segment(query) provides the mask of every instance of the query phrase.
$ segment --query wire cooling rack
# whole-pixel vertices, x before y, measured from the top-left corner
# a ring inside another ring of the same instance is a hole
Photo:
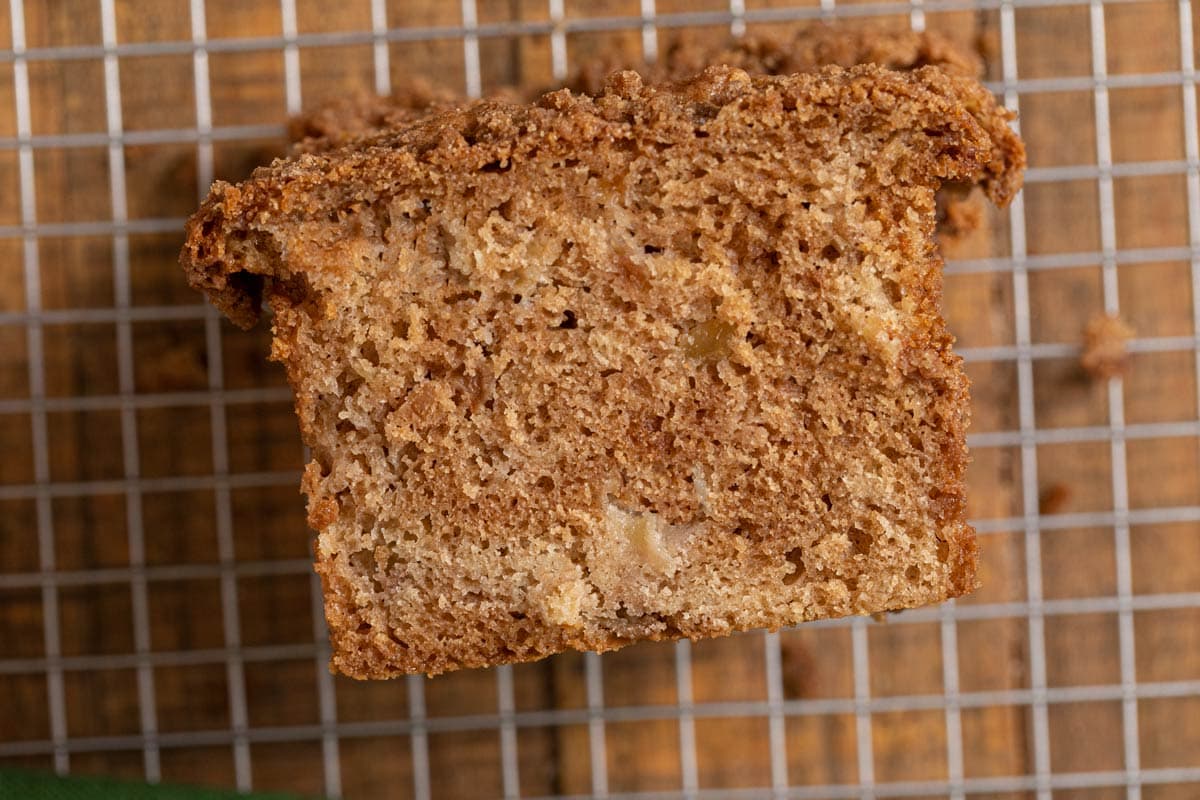
[[[331,8],[294,0],[239,9],[236,3],[10,0],[0,79],[12,82],[0,129],[0,176],[14,181],[0,232],[3,272],[0,527],[0,764],[349,796],[978,797],[1200,797],[1200,163],[1191,3],[1041,0],[775,3],[535,2],[390,3],[373,0]],[[487,89],[497,64],[536,60],[547,78],[563,79],[577,55],[619,45],[650,61],[675,29],[737,35],[840,18],[844,24],[952,25],[979,35],[992,87],[1022,118],[1032,155],[1025,194],[947,265],[947,311],[976,384],[972,515],[983,539],[985,588],[976,598],[903,614],[884,625],[856,618],[714,643],[644,645],[612,656],[565,656],[537,665],[366,686],[330,677],[318,582],[311,576],[297,486],[299,460],[290,421],[288,393],[276,372],[260,376],[265,339],[233,331],[193,297],[157,287],[178,283],[171,260],[186,213],[217,175],[234,178],[283,135],[277,120],[302,109],[323,69],[355,51],[358,83],[387,94],[396,75],[456,60],[452,78],[472,97]],[[1082,322],[1098,311],[1134,318],[1133,373],[1098,386],[1071,376]],[[265,113],[220,114],[227,85],[259,105],[263,82],[252,71],[270,61]],[[144,190],[144,154],[159,149],[185,157],[158,169],[156,189]],[[48,124],[46,86],[68,107]],[[161,90],[170,115],[154,117],[155,101],[130,102]],[[236,28],[267,12],[275,32]],[[158,36],[126,36],[155,14]],[[532,55],[503,49],[520,40]],[[307,55],[333,54],[306,69]]]

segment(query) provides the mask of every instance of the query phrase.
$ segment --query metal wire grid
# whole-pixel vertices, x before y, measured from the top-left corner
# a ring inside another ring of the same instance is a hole
[[[499,734],[504,797],[519,796],[517,728],[585,723],[588,732],[592,796],[610,797],[604,727],[608,721],[675,719],[678,724],[682,796],[760,796],[761,790],[712,791],[699,788],[695,719],[762,715],[769,720],[771,796],[797,798],[910,796],[941,793],[956,798],[983,792],[1034,791],[1041,800],[1057,789],[1118,786],[1136,800],[1146,784],[1200,781],[1200,768],[1141,769],[1136,709],[1140,699],[1198,696],[1200,681],[1138,682],[1134,669],[1134,611],[1200,608],[1200,592],[1133,596],[1129,532],[1132,524],[1200,521],[1200,504],[1130,510],[1125,448],[1130,439],[1200,436],[1200,393],[1195,422],[1125,424],[1121,379],[1108,382],[1109,425],[1040,430],[1035,421],[1033,363],[1075,354],[1075,347],[1031,342],[1029,272],[1101,264],[1105,311],[1118,313],[1117,270],[1121,265],[1171,259],[1190,262],[1194,335],[1135,339],[1133,353],[1192,351],[1200,375],[1200,162],[1190,1],[1178,0],[1180,70],[1111,77],[1107,72],[1104,0],[924,0],[839,7],[829,0],[814,8],[747,10],[743,0],[730,0],[728,11],[657,15],[654,0],[641,0],[641,17],[576,19],[565,15],[563,0],[548,0],[549,22],[479,24],[475,0],[462,0],[461,27],[389,28],[384,0],[371,0],[371,31],[298,34],[295,0],[280,0],[282,37],[208,40],[204,0],[190,0],[191,42],[120,44],[113,0],[99,0],[103,37],[99,45],[27,49],[24,0],[10,0],[12,49],[0,54],[13,68],[17,136],[0,140],[0,149],[17,149],[20,184],[21,225],[0,227],[0,238],[20,238],[23,248],[25,311],[0,313],[0,325],[24,325],[27,340],[29,400],[0,400],[0,413],[31,415],[35,483],[0,486],[0,498],[35,500],[40,572],[0,574],[0,588],[41,587],[45,657],[0,661],[0,674],[44,673],[47,679],[51,740],[0,743],[0,756],[52,753],[56,770],[67,773],[72,752],[125,749],[142,751],[146,779],[159,780],[161,747],[230,744],[238,789],[253,788],[250,742],[321,741],[326,794],[341,795],[339,741],[351,737],[407,733],[411,743],[414,797],[423,800],[432,794],[427,735],[450,730],[493,729]],[[585,655],[586,709],[517,712],[510,666],[495,669],[498,708],[467,717],[427,718],[422,677],[408,677],[409,717],[385,723],[338,723],[318,581],[311,577],[315,645],[242,646],[236,580],[249,575],[309,573],[307,559],[235,563],[230,490],[246,486],[295,485],[292,472],[230,474],[226,410],[231,405],[287,398],[283,389],[227,390],[223,385],[221,331],[215,311],[208,306],[132,306],[130,298],[129,236],[179,229],[182,219],[128,219],[123,148],[137,144],[195,142],[201,194],[213,179],[213,143],[279,134],[274,126],[214,126],[208,68],[209,53],[267,49],[283,51],[287,111],[301,109],[300,47],[366,43],[373,45],[375,91],[390,92],[389,42],[461,39],[468,95],[481,94],[479,39],[520,34],[549,35],[554,76],[563,78],[568,68],[567,33],[640,28],[643,55],[655,59],[659,27],[723,24],[739,36],[748,22],[907,13],[914,29],[923,29],[926,11],[997,9],[1000,23],[1002,80],[992,87],[1016,111],[1022,94],[1086,89],[1094,95],[1097,165],[1030,169],[1026,183],[1094,179],[1099,191],[1101,251],[1028,256],[1025,211],[1020,195],[1010,210],[1011,258],[952,262],[947,273],[1009,272],[1012,279],[1015,345],[963,350],[967,361],[1016,362],[1019,429],[971,436],[972,448],[1015,446],[1021,451],[1022,516],[978,521],[980,534],[1024,530],[1027,601],[917,610],[892,624],[940,621],[944,695],[871,697],[866,621],[859,619],[811,624],[850,627],[854,673],[853,699],[784,700],[779,635],[764,634],[765,702],[693,703],[691,643],[675,644],[676,706],[605,707],[602,660],[595,654]],[[33,60],[103,59],[107,130],[99,134],[33,135],[28,66]],[[112,219],[78,223],[37,222],[33,152],[39,148],[108,147]],[[1113,164],[1108,97],[1111,88],[1178,86],[1183,98],[1186,160]],[[196,126],[178,130],[125,131],[121,119],[120,57],[188,53],[193,59]],[[145,564],[140,495],[183,489],[214,492],[220,564],[151,566]],[[129,567],[57,572],[51,499],[115,492],[126,495]],[[119,394],[108,396],[47,398],[42,326],[70,322],[113,322],[117,330]],[[1058,688],[1047,686],[1044,622],[1048,616],[1115,611],[1119,618],[1120,685]],[[42,310],[38,239],[42,236],[112,236],[115,298],[112,308]],[[208,355],[208,391],[139,395],[134,392],[132,322],[203,319]],[[149,638],[147,583],[210,576],[220,578],[224,648],[152,653]],[[1052,773],[1048,710],[1051,703],[1114,699],[1122,702],[1125,770],[1117,772]],[[1018,76],[1015,9],[1086,4],[1090,14],[1091,75],[1028,80]],[[1189,247],[1117,249],[1113,178],[1149,175],[1186,175]],[[63,657],[57,591],[64,586],[126,582],[132,587],[135,654]],[[871,714],[924,708],[945,711],[947,781],[878,783],[874,777]],[[1094,525],[1113,530],[1117,576],[1116,596],[1046,601],[1042,589],[1040,531]],[[1041,444],[1109,441],[1113,505],[1110,512],[1038,515],[1037,447]],[[52,482],[49,470],[47,412],[118,409],[123,443],[123,480]],[[138,462],[137,409],[207,405],[211,424],[213,475],[142,479]],[[959,692],[957,621],[1027,617],[1031,682],[1030,689]],[[857,732],[857,785],[789,786],[784,721],[788,715],[853,713]],[[1003,778],[964,777],[961,710],[999,704],[1027,705],[1032,711],[1034,774]],[[83,739],[68,736],[63,671],[135,667],[140,709],[140,735]],[[158,665],[224,663],[230,712],[229,730],[164,734],[157,729],[153,670]],[[253,729],[248,724],[244,663],[297,657],[314,659],[321,724]]]

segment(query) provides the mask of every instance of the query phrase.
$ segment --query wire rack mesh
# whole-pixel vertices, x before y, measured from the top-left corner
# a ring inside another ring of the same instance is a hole
[[[0,208],[0,441],[5,451],[0,496],[0,764],[349,796],[1022,797],[1200,797],[1200,174],[1193,19],[1190,2],[1026,0],[776,3],[535,2],[272,4],[9,1],[1,65],[0,178],[12,186]],[[608,657],[588,654],[443,678],[362,686],[331,677],[320,600],[295,491],[300,459],[285,386],[261,365],[265,338],[235,331],[177,285],[172,259],[185,215],[216,177],[238,177],[279,143],[283,116],[355,83],[387,94],[396,76],[420,71],[475,96],[526,71],[560,81],[583,53],[617,47],[651,61],[668,35],[695,29],[722,36],[836,20],[850,24],[943,28],[978,38],[991,86],[1021,117],[1032,156],[1025,194],[948,261],[946,306],[976,387],[972,517],[983,538],[985,587],[977,597],[876,622],[855,618],[715,642],[639,646]],[[1097,311],[1123,315],[1137,326],[1130,376],[1093,384],[1074,376],[1080,324]]]

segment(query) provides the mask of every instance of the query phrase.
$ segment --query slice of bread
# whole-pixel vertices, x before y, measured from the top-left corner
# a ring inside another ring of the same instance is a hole
[[[977,181],[1001,204],[1019,188],[1024,150],[992,96],[974,81],[927,68],[904,74],[869,66],[786,77],[759,77],[721,66],[680,84],[649,87],[633,72],[616,73],[596,99],[557,91],[533,106],[490,103],[444,112],[325,153],[276,162],[237,187],[219,182],[189,224],[181,262],[189,280],[240,326],[254,325],[264,299],[274,312],[273,356],[287,368],[303,435],[314,456],[304,476],[337,671],[363,679],[536,659],[567,648],[605,650],[643,639],[706,636],[921,605],[966,593],[976,585],[976,543],[965,517],[967,382],[940,313],[941,263],[934,246],[935,192],[943,180]]]

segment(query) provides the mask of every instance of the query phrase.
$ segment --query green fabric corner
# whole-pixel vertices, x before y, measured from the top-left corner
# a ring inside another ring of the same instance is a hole
[[[93,777],[59,776],[55,774],[5,768],[0,770],[0,800],[299,800],[298,796],[277,793],[247,795],[229,791],[172,785],[154,785],[121,781],[109,778]]]

